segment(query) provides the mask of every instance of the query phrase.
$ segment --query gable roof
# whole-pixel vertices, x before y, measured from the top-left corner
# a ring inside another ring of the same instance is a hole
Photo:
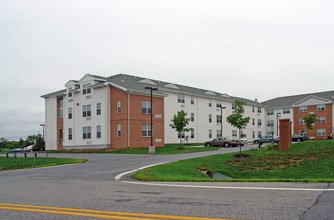
[[[270,108],[289,107],[290,107],[310,97],[317,97],[323,99],[325,99],[332,102],[334,101],[334,91],[323,91],[325,92],[320,92],[304,94],[290,96],[280,97],[269,100],[262,102],[262,104]]]

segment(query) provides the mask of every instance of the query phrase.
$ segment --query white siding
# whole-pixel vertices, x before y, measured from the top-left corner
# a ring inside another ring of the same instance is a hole
[[[45,139],[46,143],[45,144],[46,150],[56,150],[57,148],[57,98],[55,97],[49,97],[45,99]]]

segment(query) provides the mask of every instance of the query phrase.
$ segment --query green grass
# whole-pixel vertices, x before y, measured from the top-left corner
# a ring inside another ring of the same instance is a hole
[[[250,157],[240,158],[235,157],[238,153],[221,154],[191,159],[183,160],[167,164],[160,165],[136,172],[133,177],[141,180],[152,181],[282,181],[305,182],[334,182],[334,141],[330,140],[322,141],[309,141],[292,144],[290,150],[286,151],[280,151],[271,146],[256,150],[242,151]],[[230,177],[226,179],[212,179],[200,171],[207,170],[216,173],[220,173]]]
[[[188,153],[195,152],[212,151],[217,150],[220,148],[214,147],[204,147],[203,144],[168,144],[163,147],[155,147],[155,153],[158,154],[169,154]],[[101,153],[134,154],[148,154],[148,147],[130,147],[132,148],[112,149],[91,149],[77,150],[79,149],[73,150],[51,151],[47,151],[50,153],[79,153],[77,152],[84,153]]]
[[[29,168],[33,168],[44,167],[60,165],[64,164],[81,163],[85,162],[86,160],[87,159],[67,158],[63,158],[43,157],[39,157],[35,159],[32,157],[28,158],[20,157],[10,157],[8,158],[4,157],[0,157],[0,171],[7,170],[20,169]]]

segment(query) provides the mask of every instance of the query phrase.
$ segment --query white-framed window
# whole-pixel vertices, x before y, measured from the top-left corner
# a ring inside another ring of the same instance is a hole
[[[307,112],[307,106],[300,106],[299,108],[299,112]]]
[[[62,118],[63,118],[63,99],[59,99],[59,117]]]
[[[236,104],[234,103],[232,103],[232,110],[235,110],[236,108]]]
[[[71,140],[72,140],[72,128],[68,128],[68,139]]]
[[[116,103],[116,108],[117,114],[120,114],[121,112],[121,100],[117,100]]]
[[[209,129],[208,137],[211,139],[212,137],[212,129]]]
[[[68,119],[72,119],[72,107],[71,107],[69,108],[68,109]]]
[[[101,103],[96,103],[96,113],[97,115],[101,115]]]
[[[220,115],[216,115],[216,122],[218,123],[222,123],[222,116]]]
[[[72,87],[69,87],[68,90],[68,96],[69,98],[72,97],[73,93],[73,91]]]
[[[213,115],[209,114],[209,123],[212,123],[212,116]]]
[[[101,125],[97,125],[96,128],[96,136],[97,138],[101,138]]]
[[[84,126],[83,129],[83,139],[90,139],[91,137],[91,126]]]
[[[255,138],[255,131],[252,131],[252,138]]]
[[[192,105],[195,104],[195,97],[191,97],[191,103]]]
[[[252,118],[252,125],[255,125],[255,120],[256,119]]]
[[[290,108],[283,108],[283,114],[290,114]]]
[[[260,107],[259,106],[257,112],[260,113],[262,112],[262,108]]]
[[[89,104],[87,105],[83,105],[83,109],[82,107],[83,113],[83,117],[91,116],[91,105]]]
[[[237,137],[237,130],[232,130],[232,137]]]
[[[83,84],[83,91],[82,89],[83,94],[87,94],[91,93],[91,84],[89,83],[85,83],[87,84]]]
[[[151,128],[150,123],[143,123],[142,126],[142,136],[145,137],[150,137],[151,135]]]
[[[261,126],[262,124],[262,123],[261,119],[258,119],[258,126]]]
[[[120,138],[121,136],[121,124],[119,123],[118,122],[116,126],[118,127],[116,127],[117,133],[117,138]]]
[[[178,139],[183,138],[185,138],[185,132],[178,132]]]
[[[322,128],[321,129],[317,129],[317,136],[326,136],[326,129]]]
[[[222,107],[222,103],[221,102],[217,102],[216,105],[217,108],[221,108]]]
[[[142,113],[146,114],[150,114],[151,112],[151,102],[149,101],[144,101],[146,100],[142,101]]]
[[[304,119],[299,119],[299,123],[300,125],[304,125],[305,123]]]
[[[192,139],[195,138],[195,133],[194,129],[191,129],[191,136],[190,136]]]
[[[272,110],[268,110],[267,113],[267,115],[274,115],[274,111]]]
[[[318,104],[317,106],[317,110],[320,111],[324,111],[325,109],[325,104]]]
[[[185,99],[184,95],[178,95],[178,97],[177,102],[180,103],[185,103]]]
[[[255,112],[255,106],[252,106],[252,112]]]
[[[258,131],[258,137],[256,138],[261,138],[262,136],[262,132],[260,131]]]
[[[212,107],[212,103],[210,101],[208,104],[209,107]]]
[[[193,122],[195,121],[195,113],[191,113],[190,121]]]
[[[326,117],[324,116],[320,116],[317,118],[317,122],[321,124],[325,123],[326,121]]]
[[[216,130],[216,137],[222,137],[222,132],[219,128],[219,130]]]
[[[268,120],[267,123],[267,127],[274,127],[274,120]]]

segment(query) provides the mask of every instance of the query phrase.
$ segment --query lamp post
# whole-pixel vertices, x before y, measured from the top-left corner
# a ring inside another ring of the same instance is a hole
[[[158,90],[158,88],[151,87],[147,86],[146,88],[145,86],[145,89],[150,90],[150,105],[151,109],[150,116],[150,124],[151,136],[149,153],[156,153],[153,151],[155,151],[153,143],[153,92],[154,90]]]
[[[221,138],[223,135],[222,130],[223,132],[223,123],[222,110],[225,109],[226,109],[226,107],[220,106],[221,112]]]
[[[276,113],[276,117],[277,131],[277,136],[279,136],[279,129],[278,131],[279,125],[278,118],[280,117],[281,113]]]
[[[42,137],[44,141],[44,130],[45,124],[40,124],[40,127],[41,125],[43,130],[42,131]]]

